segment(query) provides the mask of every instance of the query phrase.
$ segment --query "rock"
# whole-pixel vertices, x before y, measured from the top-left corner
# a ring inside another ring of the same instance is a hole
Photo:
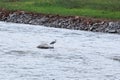
[[[117,30],[108,30],[109,33],[117,33]]]
[[[37,46],[37,48],[44,49],[51,49],[55,48],[47,44],[39,44],[41,45]]]
[[[120,22],[109,22],[108,25],[109,28],[114,29],[120,29]]]
[[[90,31],[92,31],[94,28],[95,27],[90,27]]]

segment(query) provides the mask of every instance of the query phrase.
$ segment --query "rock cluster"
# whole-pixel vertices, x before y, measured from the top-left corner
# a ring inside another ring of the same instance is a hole
[[[97,32],[101,32],[116,33],[120,34],[120,21],[116,21],[106,20],[98,19],[88,18],[76,16],[64,16],[54,15],[48,14],[34,13],[30,12],[18,11],[11,11],[3,9],[0,9],[0,20],[3,21],[9,22],[20,23],[28,24],[39,25],[43,25],[48,27],[63,28],[69,29],[80,30],[92,31]]]

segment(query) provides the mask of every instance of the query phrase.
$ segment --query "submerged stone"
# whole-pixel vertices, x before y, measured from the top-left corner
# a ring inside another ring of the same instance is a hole
[[[41,44],[37,46],[37,48],[44,49],[53,49],[54,47],[47,44]]]

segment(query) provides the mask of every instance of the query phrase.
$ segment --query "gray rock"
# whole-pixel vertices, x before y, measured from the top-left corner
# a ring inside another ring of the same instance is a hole
[[[90,31],[92,31],[94,28],[95,27],[90,27]]]
[[[39,44],[41,45],[37,46],[37,48],[44,49],[53,49],[54,47],[47,44]]]
[[[111,29],[120,29],[120,22],[109,22],[108,27]]]
[[[117,30],[108,30],[109,33],[117,33]]]

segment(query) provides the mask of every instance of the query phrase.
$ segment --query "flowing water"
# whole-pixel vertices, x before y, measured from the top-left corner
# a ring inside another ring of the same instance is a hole
[[[0,80],[120,80],[120,35],[114,34],[97,33],[81,31],[63,29],[51,28],[40,26],[33,25],[17,24],[10,23],[0,22]],[[49,43],[56,39],[57,43],[53,46],[56,48],[52,49],[40,49],[36,48],[39,44],[44,43]]]

